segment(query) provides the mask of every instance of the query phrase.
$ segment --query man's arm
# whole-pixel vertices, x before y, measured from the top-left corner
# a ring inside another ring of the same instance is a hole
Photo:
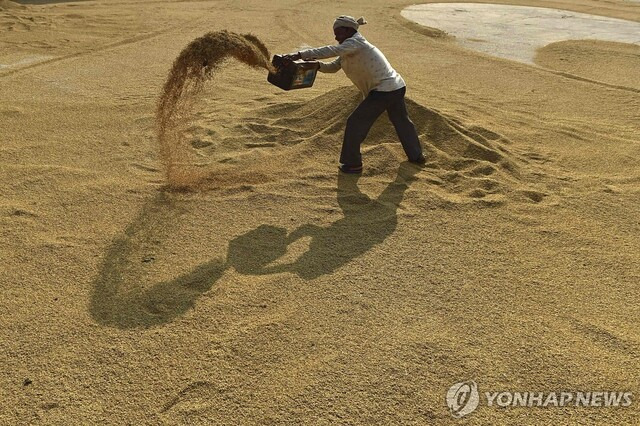
[[[357,50],[359,46],[357,42],[351,38],[346,40],[342,44],[336,45],[331,45],[318,48],[309,49],[303,50],[298,53],[302,59],[323,59],[343,55]]]
[[[334,73],[340,70],[341,68],[341,58],[339,57],[333,61],[327,63],[321,62],[319,62],[319,71],[325,73]]]
[[[318,48],[311,49],[307,49],[299,52],[302,59],[323,59],[343,55],[356,50],[358,46],[355,40],[351,39],[346,39],[342,44],[336,45],[331,45]]]

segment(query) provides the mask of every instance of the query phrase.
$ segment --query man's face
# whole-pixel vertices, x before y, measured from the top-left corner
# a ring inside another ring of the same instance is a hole
[[[351,29],[346,27],[338,27],[334,29],[335,40],[339,42],[339,44],[341,44],[353,34]]]

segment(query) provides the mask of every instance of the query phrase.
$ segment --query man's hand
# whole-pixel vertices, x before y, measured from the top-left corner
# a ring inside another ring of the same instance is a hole
[[[282,55],[285,60],[294,61],[301,59],[301,56],[299,52],[295,53]]]

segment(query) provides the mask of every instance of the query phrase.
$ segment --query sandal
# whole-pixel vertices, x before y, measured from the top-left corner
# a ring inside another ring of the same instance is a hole
[[[343,164],[340,164],[338,168],[344,173],[351,174],[358,174],[362,173],[363,167],[362,165],[354,166],[347,165]]]

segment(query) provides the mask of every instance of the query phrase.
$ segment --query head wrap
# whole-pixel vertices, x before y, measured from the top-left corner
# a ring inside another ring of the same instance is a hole
[[[359,26],[367,23],[364,17],[356,19],[350,16],[342,15],[335,19],[333,26],[333,29],[340,27],[346,27],[355,29],[357,31]]]

